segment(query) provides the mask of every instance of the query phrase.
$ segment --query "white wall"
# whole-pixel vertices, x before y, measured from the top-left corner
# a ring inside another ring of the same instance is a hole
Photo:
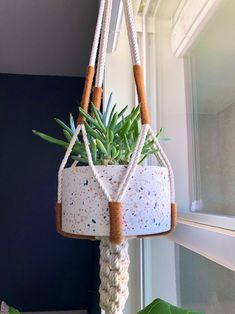
[[[125,106],[129,104],[130,108],[134,105],[134,92],[133,75],[130,51],[128,41],[125,23],[123,22],[117,47],[116,51],[110,54],[108,54],[106,62],[105,83],[105,98],[107,98],[112,91],[113,95],[113,102],[117,104],[119,111]]]

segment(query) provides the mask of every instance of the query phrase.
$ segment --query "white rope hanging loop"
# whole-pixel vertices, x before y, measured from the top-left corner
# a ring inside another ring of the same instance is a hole
[[[133,65],[137,64],[141,65],[139,49],[137,39],[137,34],[135,24],[133,11],[132,0],[122,0],[123,2],[124,13],[125,17],[127,30],[130,47]]]
[[[169,177],[170,181],[171,197],[172,202],[174,202],[175,196],[173,172],[170,163],[161,146],[157,140],[149,124],[143,124],[141,129],[134,152],[133,153],[127,169],[116,194],[112,199],[108,191],[99,175],[93,162],[89,146],[89,143],[84,125],[78,126],[70,143],[60,167],[58,178],[58,202],[61,202],[61,186],[62,182],[61,180],[62,172],[66,164],[73,147],[75,144],[77,136],[81,129],[88,160],[89,166],[90,166],[94,176],[97,180],[108,201],[114,201],[121,202],[123,199],[137,166],[147,134],[149,133],[154,140],[155,145],[158,150],[158,159],[162,165],[168,169]],[[131,0],[123,0],[126,21],[128,32],[128,36],[133,57],[133,63],[140,63],[137,41]],[[110,23],[110,19],[112,4],[112,0],[106,0],[105,9],[102,31],[103,37],[108,36]],[[101,49],[99,53],[105,55],[104,49]],[[97,66],[104,67],[104,65],[100,66],[100,59]]]
[[[100,0],[100,4],[98,16],[95,32],[94,38],[91,51],[89,63],[90,66],[95,67],[95,65],[97,54],[99,42],[101,31],[103,18],[104,14],[105,4],[105,0]]]
[[[128,281],[129,277],[128,270],[129,265],[128,244],[126,238],[122,239],[122,243],[119,245],[110,242],[110,239],[102,237],[100,243],[100,275],[101,281],[100,290],[100,306],[105,310],[106,314],[122,314],[128,295]],[[93,174],[104,194],[109,202],[122,202],[129,185],[138,165],[144,144],[148,135],[153,138],[155,147],[158,151],[157,158],[160,165],[167,168],[169,176],[170,183],[171,201],[174,202],[175,198],[173,173],[170,163],[165,154],[149,124],[148,119],[142,119],[142,124],[139,136],[128,166],[125,172],[115,195],[111,197],[93,162],[86,130],[82,120],[78,125],[70,142],[60,166],[58,176],[58,203],[62,202],[62,174],[80,132],[82,133],[83,140],[87,156],[88,162]],[[100,40],[100,46],[98,58],[97,73],[95,83],[96,87],[101,88],[104,77],[105,61],[110,24],[112,5],[112,0],[101,0],[95,35],[90,58],[89,65],[94,68],[98,49],[99,38]],[[122,0],[123,4],[129,41],[133,65],[140,66],[140,58],[135,27],[132,4],[132,0]],[[140,84],[136,81],[137,91],[141,88],[144,95],[144,83]],[[145,104],[140,101],[140,107],[146,106],[145,94],[143,97]],[[76,161],[72,166],[76,166]],[[141,111],[142,116],[144,112]]]
[[[104,77],[105,61],[107,49],[109,33],[111,16],[112,8],[112,1],[114,0],[106,0],[104,17],[103,22],[101,34],[100,43],[100,47],[98,57],[97,72],[95,82],[95,87],[102,87]]]

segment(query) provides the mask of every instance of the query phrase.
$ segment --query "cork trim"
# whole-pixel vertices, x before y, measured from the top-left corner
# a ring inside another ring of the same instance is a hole
[[[93,236],[86,236],[64,232],[62,229],[62,204],[60,203],[56,203],[56,228],[58,233],[63,236],[69,238],[91,240],[95,240],[97,239]]]
[[[93,96],[93,101],[92,101],[96,108],[99,110],[101,106],[101,102],[102,96],[103,91],[101,87],[94,87]]]
[[[110,222],[110,242],[116,244],[121,244],[123,241],[123,228],[122,209],[122,203],[120,202],[110,201],[108,204],[109,208]]]
[[[144,78],[143,71],[141,65],[137,64],[133,66],[133,69],[136,86],[138,96],[139,104],[140,102],[141,118],[142,124],[150,124],[150,118],[148,109],[147,104],[147,99],[145,89]]]
[[[176,203],[172,203],[171,206],[171,227],[169,231],[164,232],[157,234],[151,234],[139,236],[136,237],[138,238],[143,238],[150,237],[163,236],[171,233],[175,230],[177,223],[177,207]]]
[[[88,111],[88,109],[90,98],[92,87],[95,71],[94,67],[90,66],[88,66],[87,69],[86,77],[83,92],[81,103],[80,105],[82,109],[86,112]],[[80,113],[79,116],[77,120],[77,124],[83,124],[85,119],[84,118]]]

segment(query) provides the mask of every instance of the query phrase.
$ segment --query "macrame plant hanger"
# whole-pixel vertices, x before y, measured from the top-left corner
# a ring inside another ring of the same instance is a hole
[[[95,240],[96,239],[100,240],[100,305],[106,314],[122,314],[129,293],[128,288],[128,284],[129,276],[128,269],[130,261],[128,253],[128,237],[133,236],[125,231],[123,225],[123,202],[128,189],[130,186],[137,170],[140,157],[147,135],[153,139],[155,148],[159,152],[156,156],[160,167],[165,170],[167,177],[166,181],[168,186],[166,193],[168,198],[169,208],[169,228],[165,231],[160,232],[153,230],[152,234],[148,232],[137,233],[134,237],[140,237],[150,236],[158,234],[166,234],[172,231],[176,224],[176,210],[173,173],[171,166],[150,125],[150,118],[147,106],[143,73],[141,65],[134,20],[132,4],[132,0],[122,0],[128,35],[130,46],[135,82],[140,106],[141,122],[141,128],[135,149],[132,155],[129,163],[122,176],[119,184],[113,196],[109,188],[105,183],[93,162],[88,138],[84,124],[84,117],[80,114],[77,120],[77,126],[60,166],[58,174],[58,196],[56,208],[56,219],[57,229],[60,234],[67,237]],[[83,167],[76,167],[78,162],[74,162],[70,168],[65,168],[80,131],[83,138],[91,174],[102,192],[107,201],[108,212],[109,216],[109,228],[108,233],[103,232],[95,234],[91,234],[84,232],[79,233],[74,231],[74,225],[69,228],[63,226],[63,219],[66,214],[66,209],[63,208],[66,198],[65,194],[67,193],[66,186],[66,171],[69,169],[73,174]],[[99,50],[95,83],[92,101],[98,109],[100,108],[102,93],[102,85],[104,76],[105,60],[109,33],[112,4],[112,0],[101,0],[95,33],[89,64],[87,68],[86,79],[81,102],[81,106],[86,113],[88,110],[93,82],[95,74],[95,65],[99,45]],[[63,195],[63,189],[66,190]]]

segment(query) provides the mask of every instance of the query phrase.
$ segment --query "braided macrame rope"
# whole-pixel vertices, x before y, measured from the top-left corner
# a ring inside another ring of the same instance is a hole
[[[174,180],[174,176],[173,172],[172,167],[164,151],[159,142],[156,138],[154,133],[151,127],[149,128],[149,132],[154,141],[155,145],[155,147],[158,151],[158,155],[157,153],[158,158],[156,159],[160,160],[161,164],[168,169],[169,179],[170,183],[171,201],[173,204],[175,201],[175,193]]]
[[[104,15],[102,28],[100,42],[100,47],[99,51],[97,69],[97,73],[95,81],[95,86],[98,87],[102,87],[103,80],[104,76],[105,60],[107,48],[108,40],[110,25],[112,6],[112,0],[106,0],[105,9]]]
[[[120,314],[122,313],[127,299],[129,294],[128,285],[129,275],[128,270],[130,261],[128,251],[128,243],[125,239],[121,245],[117,245],[110,243],[109,238],[101,238],[100,245],[100,276],[101,282],[99,290],[100,294],[100,305],[102,309],[104,309],[106,314]]]
[[[125,193],[129,186],[132,177],[135,171],[137,166],[140,159],[140,157],[145,141],[149,127],[149,125],[143,125],[142,124],[140,133],[137,142],[136,146],[130,161],[126,172],[120,184],[117,194],[116,200],[118,201],[122,201],[125,195]]]
[[[137,39],[137,35],[134,18],[133,11],[132,0],[123,0],[123,5],[126,23],[127,30],[131,53],[132,59],[133,64],[141,64],[140,57],[139,49]]]
[[[107,237],[100,237],[100,277],[101,281],[100,288],[100,307],[104,309],[106,314],[122,314],[129,293],[128,288],[128,283],[129,277],[128,268],[130,262],[128,252],[128,243],[125,238],[121,245],[112,244]],[[153,138],[155,147],[158,151],[157,158],[159,164],[168,169],[170,183],[171,197],[171,201],[174,202],[175,198],[173,170],[165,154],[149,124],[143,124],[133,153],[129,164],[122,179],[117,192],[112,199],[120,203],[124,197],[133,176],[136,170],[145,141],[148,134]],[[104,76],[105,60],[109,31],[112,4],[112,0],[101,0],[100,7],[93,45],[89,64],[94,67],[98,48],[98,43],[100,38],[100,47],[98,59],[97,72],[95,86],[101,87]],[[89,142],[85,127],[82,123],[76,129],[60,166],[58,176],[58,203],[61,203],[62,199],[61,191],[62,187],[62,174],[77,138],[81,130],[89,165],[91,168],[92,172],[108,201],[113,201],[93,162]],[[131,53],[133,65],[140,64],[140,58],[135,27],[132,4],[131,0],[122,0],[123,4]],[[76,166],[78,162],[73,162],[72,167]]]
[[[93,162],[91,153],[90,146],[85,127],[82,123],[82,125],[78,125],[72,138],[61,164],[59,171],[58,178],[59,178],[58,183],[58,202],[61,202],[62,178],[62,172],[65,167],[69,157],[75,144],[78,134],[82,131],[85,149],[87,154],[88,163],[91,168],[93,174],[100,186],[106,197],[108,201],[122,201],[125,195],[127,189],[133,176],[139,161],[143,146],[148,132],[151,127],[147,124],[141,126],[141,130],[139,135],[135,149],[133,153],[130,161],[123,178],[120,184],[118,191],[112,200],[111,197],[98,172]],[[74,162],[72,166],[73,168],[76,164]]]
[[[58,174],[58,185],[57,198],[57,202],[60,203],[61,203],[62,199],[62,173],[67,163],[69,157],[72,151],[73,147],[75,144],[77,137],[79,134],[82,126],[80,125],[78,125],[75,131],[67,149],[63,159],[60,166]]]
[[[104,184],[101,178],[100,177],[99,173],[97,171],[93,162],[91,153],[89,145],[90,145],[88,140],[86,130],[84,125],[82,125],[82,131],[84,142],[85,147],[87,155],[89,166],[90,166],[94,176],[99,184],[107,199],[110,201],[112,200],[107,189]]]
[[[95,32],[94,39],[93,41],[91,53],[89,63],[90,66],[95,67],[95,65],[97,53],[99,42],[101,31],[102,24],[104,13],[105,4],[105,0],[100,0],[100,4],[98,16]]]

